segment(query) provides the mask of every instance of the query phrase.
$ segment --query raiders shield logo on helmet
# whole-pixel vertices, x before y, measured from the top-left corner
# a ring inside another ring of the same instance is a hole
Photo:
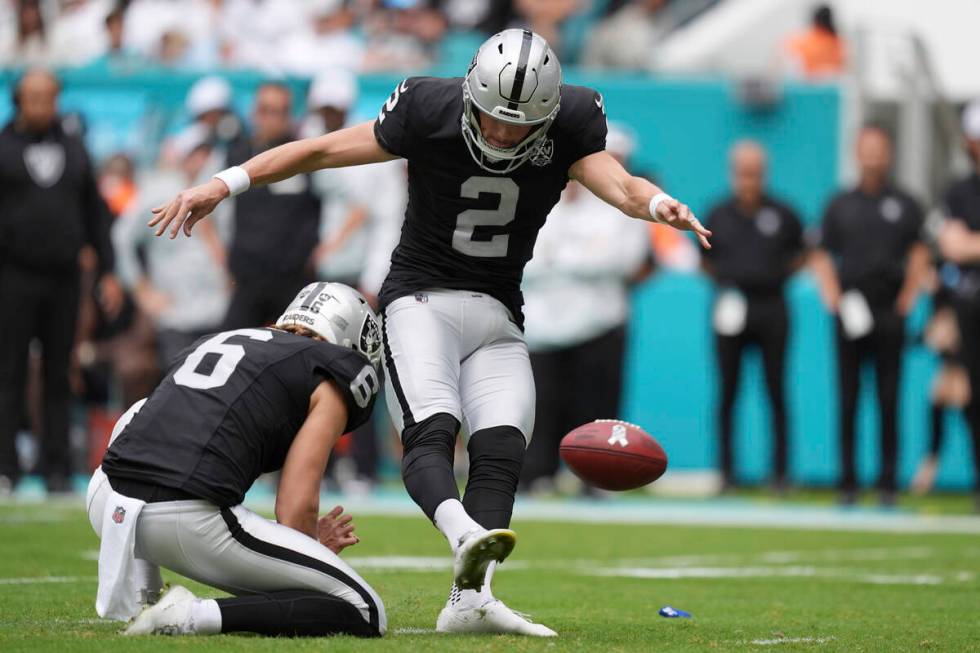
[[[59,143],[38,143],[26,147],[23,155],[25,165],[29,174],[35,183],[43,188],[49,188],[56,184],[62,177],[65,167],[65,151],[63,145]]]
[[[379,359],[380,355],[381,341],[381,335],[377,320],[370,314],[366,315],[361,329],[360,338],[360,350],[373,362]]]

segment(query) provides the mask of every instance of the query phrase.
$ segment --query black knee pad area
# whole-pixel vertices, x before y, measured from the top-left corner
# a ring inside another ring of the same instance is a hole
[[[460,424],[452,415],[441,413],[432,416],[423,421],[404,430],[402,436],[403,447],[402,472],[404,483],[410,495],[430,519],[434,519],[435,510],[441,502],[451,498],[458,499],[459,495],[453,472],[453,464],[456,439]]]

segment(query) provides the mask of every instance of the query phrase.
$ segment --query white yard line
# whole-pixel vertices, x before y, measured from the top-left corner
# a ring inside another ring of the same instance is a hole
[[[435,572],[451,570],[453,566],[453,558],[448,555],[440,557],[408,556],[345,556],[344,558],[347,563],[359,570],[366,569],[373,570]],[[500,567],[509,570],[528,570],[537,566],[525,561],[509,561]]]
[[[881,585],[905,585],[920,586],[939,585],[955,582],[972,582],[975,578],[974,572],[962,571],[943,573],[892,573],[860,567],[824,567],[811,564],[797,565],[748,564],[729,558],[731,564],[697,565],[677,566],[663,563],[663,559],[651,559],[640,564],[634,560],[611,564],[609,560],[572,559],[533,562],[520,560],[506,562],[499,567],[499,571],[563,571],[589,576],[667,580],[686,579],[794,578],[809,577]],[[399,572],[442,573],[452,569],[450,557],[400,556],[350,556],[345,559],[354,568],[360,570]],[[827,558],[847,561],[846,551],[829,551]],[[855,550],[854,560],[866,559],[862,554],[872,550]],[[910,547],[908,553],[916,552]]]
[[[580,570],[581,574],[603,577],[617,577],[664,580],[687,579],[702,579],[777,578],[812,577],[845,580],[870,584],[907,585],[941,585],[946,581],[943,576],[932,574],[885,574],[856,569],[838,569],[807,566],[758,566],[754,567],[686,567],[678,568],[610,567]]]
[[[431,629],[412,627],[406,627],[404,628],[397,628],[392,632],[396,635],[423,635],[436,634],[436,629]]]
[[[79,583],[98,582],[98,578],[93,576],[46,576],[42,577],[0,578],[0,585],[23,585],[46,584],[71,583]]]
[[[769,646],[787,644],[799,644],[803,643],[810,644],[824,644],[835,640],[835,637],[788,637],[784,638],[760,639],[748,640],[738,640],[734,644],[746,645]]]
[[[819,561],[836,562],[867,561],[884,561],[918,559],[926,559],[936,554],[931,547],[910,547],[853,549],[828,549],[785,551],[781,550],[750,552],[739,554],[715,554],[668,556],[658,556],[646,558],[626,558],[619,561],[623,566],[694,566],[743,564],[747,561],[755,561],[771,564],[807,563]]]

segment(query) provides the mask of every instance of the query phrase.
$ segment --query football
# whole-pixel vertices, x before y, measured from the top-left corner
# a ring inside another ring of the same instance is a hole
[[[572,430],[562,440],[560,446],[561,458],[575,474],[588,483],[602,489],[618,491],[629,490],[649,484],[662,476],[667,467],[667,456],[660,444],[641,428],[633,424],[617,420],[597,420]]]

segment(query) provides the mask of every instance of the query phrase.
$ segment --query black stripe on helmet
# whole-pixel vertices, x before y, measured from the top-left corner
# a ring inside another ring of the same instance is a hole
[[[517,67],[515,74],[508,105],[508,109],[517,109],[520,101],[525,79],[527,66],[534,34],[529,30],[524,30],[522,44]]]
[[[320,294],[324,289],[327,284],[326,282],[319,282],[317,284],[306,298],[305,297],[303,303],[299,308],[302,310],[310,310]]]

